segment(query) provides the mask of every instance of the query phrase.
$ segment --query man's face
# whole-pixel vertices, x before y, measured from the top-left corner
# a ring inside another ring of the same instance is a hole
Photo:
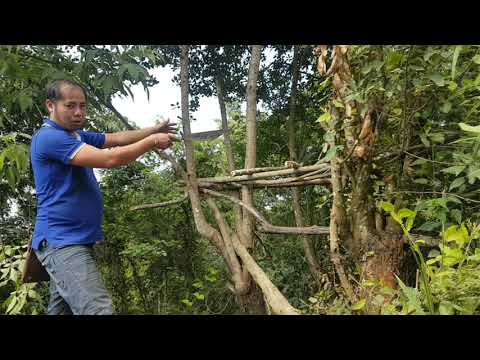
[[[46,105],[50,113],[50,118],[66,129],[72,131],[83,128],[86,120],[86,101],[85,96],[81,88],[68,85],[66,85],[61,88],[61,99],[56,101],[47,100]]]

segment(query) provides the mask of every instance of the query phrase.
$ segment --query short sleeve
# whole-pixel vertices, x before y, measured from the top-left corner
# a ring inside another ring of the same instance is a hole
[[[67,165],[69,165],[71,161],[81,148],[86,144],[70,135],[66,132],[52,129],[42,129],[36,134],[32,150],[40,157],[57,160]]]
[[[83,141],[88,144],[97,148],[102,149],[105,143],[105,134],[103,133],[89,132],[85,131],[81,131],[80,133]]]

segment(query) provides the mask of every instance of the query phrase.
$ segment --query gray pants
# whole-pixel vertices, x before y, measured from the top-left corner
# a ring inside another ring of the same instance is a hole
[[[50,299],[47,311],[47,315],[112,315],[114,311],[113,305],[110,297],[101,279],[93,258],[93,251],[92,247],[83,245],[73,245],[58,249],[52,248],[44,239],[40,246],[40,250],[35,250],[36,255],[47,271],[50,276]]]

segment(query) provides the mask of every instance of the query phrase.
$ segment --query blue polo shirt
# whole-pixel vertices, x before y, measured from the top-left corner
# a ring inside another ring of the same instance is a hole
[[[103,201],[99,186],[92,168],[80,167],[71,165],[71,160],[86,143],[101,149],[105,142],[105,134],[82,131],[71,132],[65,129],[55,122],[46,118],[43,126],[32,136],[31,151],[31,158],[37,197],[37,213],[35,229],[32,241],[32,247],[38,250],[39,243],[45,238],[52,247],[60,248],[68,245],[81,244],[92,244],[103,239],[103,235],[101,227],[103,219]]]

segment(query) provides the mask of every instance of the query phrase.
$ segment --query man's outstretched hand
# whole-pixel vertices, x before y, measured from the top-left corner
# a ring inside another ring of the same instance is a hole
[[[156,133],[149,136],[149,139],[151,139],[153,147],[158,149],[160,150],[164,150],[168,148],[172,145],[173,142],[180,141],[180,140],[176,135],[169,133]]]
[[[158,123],[155,127],[155,133],[159,133],[176,134],[178,130],[177,125],[175,122],[170,122],[170,119],[166,119],[168,120],[163,120]]]

